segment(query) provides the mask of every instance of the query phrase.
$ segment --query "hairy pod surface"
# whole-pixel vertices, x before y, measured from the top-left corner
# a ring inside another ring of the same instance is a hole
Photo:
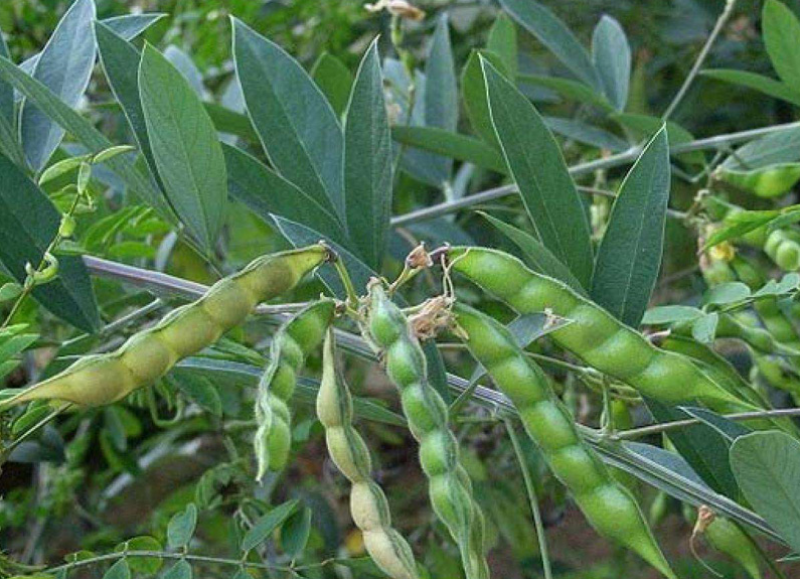
[[[464,305],[456,304],[454,310],[458,325],[467,334],[466,344],[475,359],[484,366],[500,390],[509,397],[516,407],[527,434],[539,446],[553,473],[572,493],[576,502],[592,526],[603,536],[616,541],[633,550],[667,577],[674,578],[674,574],[659,548],[634,498],[626,488],[612,477],[611,473],[582,440],[569,412],[554,393],[547,376],[534,362],[528,360],[507,329],[494,319]],[[514,364],[519,369],[513,374],[502,371],[510,359],[521,361]],[[522,389],[536,394],[521,394]],[[500,357],[497,352],[503,352],[506,358]],[[500,368],[501,372],[495,373],[495,368]]]
[[[291,444],[291,415],[289,403],[294,392],[298,373],[308,355],[321,344],[335,314],[335,301],[324,298],[311,304],[293,316],[277,331],[271,344],[270,360],[259,382],[255,406],[257,428],[254,437],[254,446],[257,462],[257,480],[261,480],[268,469],[276,471],[282,470],[288,461]]]
[[[335,362],[335,339],[330,328],[326,334],[323,350],[323,372],[316,404],[318,416],[325,429],[326,441],[330,456],[340,471],[352,484],[350,502],[353,519],[356,525],[362,532],[366,549],[377,565],[388,575],[394,579],[418,579],[417,567],[410,547],[403,537],[391,526],[391,517],[387,500],[382,490],[371,478],[371,459],[365,442],[352,424],[353,411],[351,395],[342,377],[338,375]]]
[[[429,493],[434,512],[448,529],[459,547],[467,579],[481,579],[489,576],[484,550],[483,516],[473,496],[469,479],[459,462],[457,441],[448,427],[448,410],[445,402],[428,381],[426,360],[419,343],[402,311],[391,301],[380,283],[375,280],[370,283],[366,317],[366,331],[369,339],[382,353],[387,373],[401,393],[401,404],[412,434],[419,443],[421,466],[429,481]]]
[[[628,384],[643,394],[668,404],[699,400],[711,408],[718,411],[753,410],[751,406],[725,390],[688,359],[679,354],[658,349],[639,333],[625,326],[598,305],[580,296],[560,281],[533,272],[515,257],[500,251],[484,248],[452,248],[448,253],[452,270],[460,273],[522,314],[548,311],[573,321],[549,334],[560,346],[576,355],[589,365]]]
[[[56,399],[82,406],[98,406],[112,403],[123,398],[135,390],[150,384],[170,370],[178,361],[194,354],[214,343],[223,334],[243,321],[259,302],[274,298],[295,286],[301,278],[329,258],[329,250],[320,244],[309,247],[260,257],[239,272],[215,283],[204,296],[192,303],[173,310],[154,327],[136,334],[113,353],[85,357],[62,372],[23,391],[3,403],[0,408],[37,399]]]

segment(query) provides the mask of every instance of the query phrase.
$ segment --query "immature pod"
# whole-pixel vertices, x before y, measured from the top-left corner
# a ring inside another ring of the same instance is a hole
[[[82,358],[64,371],[23,391],[0,404],[0,410],[22,402],[38,399],[56,399],[83,406],[98,406],[112,403],[123,398],[135,390],[150,384],[170,370],[178,361],[194,354],[217,341],[221,335],[242,322],[259,302],[271,299],[291,289],[304,276],[329,258],[329,249],[321,244],[260,257],[239,272],[215,283],[204,296],[192,303],[173,310],[155,327],[135,334],[115,352]]]
[[[688,521],[695,520],[695,526],[693,534],[703,535],[709,544],[716,550],[725,555],[743,567],[751,579],[763,579],[759,563],[763,559],[752,539],[734,522],[726,518],[717,516],[707,506],[701,506],[698,513],[686,505],[684,505],[684,514]]]
[[[289,403],[296,387],[297,374],[302,367],[307,356],[320,345],[332,321],[336,309],[334,300],[323,298],[298,312],[277,331],[271,344],[270,360],[259,382],[255,406],[257,427],[254,439],[254,447],[257,460],[257,480],[261,480],[268,469],[276,471],[283,469],[288,461],[291,443],[291,415]]]
[[[499,389],[512,401],[528,434],[541,450],[553,473],[571,492],[580,509],[598,533],[631,549],[667,577],[676,578],[660,550],[636,501],[626,487],[615,479],[589,446],[584,443],[568,410],[554,393],[547,376],[535,363],[527,358],[508,330],[492,318],[464,305],[456,304],[454,311],[457,323],[467,336],[466,344],[475,359],[483,365]]]
[[[763,249],[764,253],[780,268],[785,271],[797,271],[800,267],[800,236],[795,231],[788,229],[777,229],[770,231],[765,227],[761,227],[741,236],[743,241],[753,246]]]
[[[720,167],[714,173],[714,177],[737,188],[763,198],[772,198],[781,196],[789,192],[800,179],[800,163],[783,163],[747,170],[739,170]]]
[[[418,579],[419,575],[411,548],[404,538],[392,527],[389,506],[383,491],[371,477],[371,459],[366,443],[352,424],[353,412],[352,399],[344,379],[337,371],[335,361],[335,339],[330,328],[326,334],[323,349],[323,371],[316,404],[318,418],[324,427],[329,455],[340,471],[352,484],[350,502],[353,519],[356,525],[362,532],[366,549],[377,565],[392,579]]]
[[[795,350],[787,345],[781,343],[767,330],[756,325],[758,321],[750,320],[742,315],[734,315],[730,313],[721,313],[718,318],[718,322],[715,333],[715,338],[726,338],[740,340],[758,352],[765,354],[774,354],[800,356],[800,350]],[[684,323],[675,326],[673,330],[680,335],[689,336],[692,332],[692,323]]]
[[[639,333],[624,325],[599,306],[576,293],[560,281],[531,271],[517,258],[500,251],[484,248],[451,248],[448,253],[452,271],[460,273],[522,314],[549,311],[572,322],[548,334],[560,346],[573,353],[591,366],[630,385],[644,395],[668,404],[674,404],[698,399],[714,410],[724,412],[751,410],[755,408],[725,390],[687,358],[679,354],[658,349]]]
[[[467,579],[480,579],[488,577],[488,567],[484,555],[483,517],[472,495],[471,483],[459,460],[458,444],[448,426],[448,409],[443,399],[428,381],[426,359],[418,341],[402,311],[390,300],[380,282],[374,279],[370,284],[366,316],[365,332],[369,340],[383,355],[388,375],[400,391],[402,407],[412,434],[420,445],[419,457],[422,468],[429,481],[429,492],[434,511],[450,532],[459,547]]]

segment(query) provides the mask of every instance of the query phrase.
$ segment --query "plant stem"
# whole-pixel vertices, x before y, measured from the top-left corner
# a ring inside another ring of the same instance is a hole
[[[712,46],[721,32],[733,12],[737,0],[726,0],[725,6],[701,51],[683,84],[663,115],[661,120],[665,121],[669,118],[683,100],[689,89],[696,78],[710,51]]]
[[[495,200],[518,192],[516,185],[510,184],[487,190],[453,201],[448,201],[394,217],[391,222],[392,226],[397,227],[434,218],[479,204]],[[717,136],[676,145],[670,147],[671,154],[676,154],[703,150],[716,149],[734,143],[744,142],[781,131],[800,128],[800,121]],[[599,169],[607,169],[629,164],[637,159],[642,149],[638,146],[626,151],[606,158],[575,165],[569,168],[570,175],[577,176],[591,173]]]
[[[701,424],[703,421],[696,418],[687,419],[663,423],[617,432],[609,438],[616,441],[621,440],[629,440],[680,428]],[[757,411],[720,415],[725,419],[735,421],[742,421],[766,418],[789,417],[800,416],[800,408],[792,408],[788,409],[784,409]]]
[[[530,506],[532,512],[539,545],[545,579],[552,579],[552,573],[548,549],[545,532],[534,484],[523,452],[511,420],[506,419],[505,424],[507,432],[512,444],[523,478]]]

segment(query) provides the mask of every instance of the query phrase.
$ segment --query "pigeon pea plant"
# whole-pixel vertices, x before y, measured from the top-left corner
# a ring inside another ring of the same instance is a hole
[[[658,45],[632,50],[622,24],[612,15],[592,16],[591,48],[543,1],[429,3],[394,0],[320,8],[309,0],[281,3],[256,14],[250,3],[172,13],[119,13],[92,0],[72,0],[41,47],[9,28],[0,48],[0,577],[105,577],[390,577],[394,579],[521,577],[684,577],[739,572],[753,578],[795,576],[800,545],[800,386],[799,231],[800,123],[780,123],[760,110],[733,118],[737,131],[697,139],[688,130],[713,131],[715,124],[688,111],[730,107],[731,84],[798,107],[800,22],[790,4],[766,0],[762,11],[727,0],[699,45],[671,54]],[[759,18],[766,55],[778,79],[740,69],[711,68],[757,36],[751,23]],[[173,41],[202,34],[230,38],[230,50],[199,49],[195,60]],[[650,91],[666,65],[685,75],[666,102]],[[623,20],[677,17],[650,6],[612,9]],[[589,535],[609,556],[590,558],[562,538]],[[684,72],[682,61],[690,49],[698,54]],[[669,515],[680,520],[671,530],[659,524]]]

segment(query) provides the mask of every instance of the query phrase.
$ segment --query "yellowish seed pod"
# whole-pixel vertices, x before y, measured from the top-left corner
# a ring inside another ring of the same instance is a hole
[[[260,257],[243,270],[217,283],[200,299],[169,314],[155,328],[135,334],[115,352],[83,358],[62,372],[30,387],[0,404],[0,410],[25,402],[38,399],[56,399],[82,406],[96,406],[112,403],[147,385],[170,369],[180,360],[199,351],[215,342],[222,334],[241,322],[258,302],[274,298],[290,289],[305,275],[329,258],[329,250],[321,244],[306,248]]]
[[[391,525],[391,516],[386,498],[379,486],[370,477],[371,461],[366,443],[352,425],[352,399],[348,389],[342,378],[337,375],[335,360],[335,342],[333,333],[330,329],[326,336],[323,351],[323,373],[317,400],[317,414],[326,430],[326,442],[332,459],[342,473],[351,483],[350,507],[354,523],[362,531],[365,547],[374,561],[386,574],[395,579],[419,579],[411,548],[405,540]]]

